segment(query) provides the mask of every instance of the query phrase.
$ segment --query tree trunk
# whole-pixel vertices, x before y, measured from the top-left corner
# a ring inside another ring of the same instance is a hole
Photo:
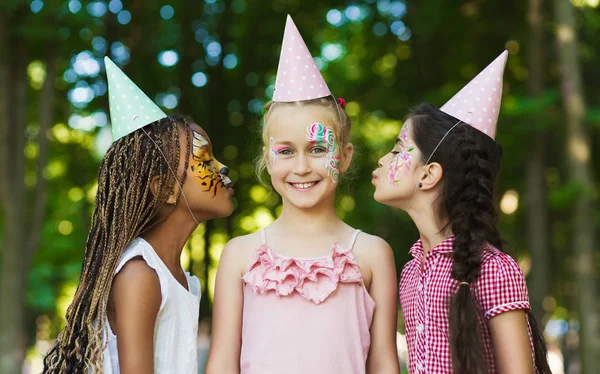
[[[11,53],[4,52],[10,62],[7,69],[6,62],[3,58],[2,73],[10,72],[11,80],[3,84],[4,105],[7,105],[3,120],[5,129],[6,141],[2,169],[4,174],[3,183],[4,233],[3,253],[0,278],[0,347],[0,372],[4,374],[20,374],[26,350],[25,323],[24,318],[27,271],[23,255],[26,251],[25,206],[25,186],[24,182],[25,166],[25,158],[24,154],[28,88],[27,71],[28,60],[27,55],[27,40],[23,37],[11,37],[9,49]],[[2,32],[3,37],[10,36],[10,32]],[[2,17],[1,24],[10,19]],[[12,98],[8,106],[7,97]],[[11,26],[5,24],[1,27]]]
[[[7,10],[0,8],[0,50],[5,52],[0,53],[0,196],[3,200],[7,199],[8,191],[6,190],[7,184],[1,181],[8,181],[8,171],[6,167],[9,157],[8,150],[9,120],[8,110],[10,107],[10,62],[9,57],[11,54],[9,43],[10,28],[9,21],[9,15]]]
[[[573,7],[569,0],[554,0],[554,8],[557,25],[557,38],[561,77],[561,87],[563,103],[566,117],[567,133],[566,137],[567,145],[566,151],[570,181],[580,186],[581,190],[575,198],[572,216],[572,227],[575,262],[575,278],[577,287],[580,321],[580,350],[582,357],[582,373],[594,373],[600,368],[600,334],[597,285],[597,268],[598,260],[595,254],[595,238],[593,212],[594,203],[593,198],[594,189],[592,173],[590,142],[584,127],[585,106],[582,85],[582,79],[577,48],[577,38]]]
[[[56,57],[57,45],[53,42],[49,42],[46,47],[45,57],[46,77],[41,90],[38,143],[39,149],[36,165],[36,185],[34,195],[34,203],[32,223],[29,233],[28,250],[26,256],[25,269],[29,268],[34,255],[38,248],[40,240],[42,224],[45,216],[46,200],[46,183],[43,173],[48,161],[48,132],[51,127],[53,121],[55,93],[54,82],[56,78]]]
[[[7,164],[10,157],[8,150],[9,126],[9,119],[8,108],[10,108],[10,62],[8,58],[11,54],[8,37],[10,28],[8,11],[0,8],[0,50],[4,51],[0,56],[0,157],[0,194],[2,198],[3,205],[8,199],[9,194],[8,183],[8,174]],[[0,372],[16,372],[14,365],[12,342],[15,333],[10,325],[10,318],[12,318],[9,301],[10,293],[5,290],[11,290],[11,282],[10,277],[6,276],[4,271],[6,263],[14,263],[15,258],[9,258],[4,254],[10,251],[6,249],[8,244],[6,234],[9,230],[5,225],[4,240],[0,254],[2,254],[2,271],[0,275],[0,332]],[[4,209],[5,220],[7,225],[10,223],[8,212]]]
[[[202,320],[206,318],[210,318],[212,313],[210,292],[212,291],[209,286],[210,274],[210,270],[213,264],[213,263],[210,251],[211,245],[211,237],[215,227],[214,220],[209,220],[205,222],[204,243],[204,248],[203,273],[201,276],[201,282],[203,290],[203,297],[201,298],[200,307],[199,320]]]
[[[537,130],[535,135],[538,140],[533,143],[530,156],[527,161],[526,190],[527,221],[528,241],[527,246],[530,252],[533,264],[529,282],[531,303],[534,316],[541,324],[544,314],[542,306],[549,289],[549,263],[547,191],[544,172],[545,168],[546,139],[546,130],[539,126],[533,126]],[[529,51],[528,62],[530,75],[528,91],[532,97],[537,98],[543,93],[544,60],[542,0],[529,0],[528,22],[529,26]],[[532,124],[539,117],[534,113],[529,118]]]

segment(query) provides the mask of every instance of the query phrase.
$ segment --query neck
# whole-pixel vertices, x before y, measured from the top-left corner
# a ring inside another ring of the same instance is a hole
[[[197,228],[197,224],[191,216],[191,212],[185,211],[173,210],[167,217],[149,230],[142,234],[143,238],[150,243],[161,259],[170,269],[175,269],[180,268],[181,255],[185,244],[193,232]]]
[[[300,208],[295,206],[287,201],[283,200],[282,212],[276,222],[284,228],[289,228],[295,231],[306,232],[319,232],[328,231],[337,226],[342,222],[335,212],[334,203],[334,197],[333,194],[331,198],[321,202],[310,208]]]
[[[423,256],[425,257],[428,251],[445,240],[448,236],[452,235],[452,231],[450,225],[446,226],[449,221],[445,218],[439,217],[435,209],[435,201],[428,201],[421,204],[413,202],[413,207],[407,212],[417,227],[423,246]]]

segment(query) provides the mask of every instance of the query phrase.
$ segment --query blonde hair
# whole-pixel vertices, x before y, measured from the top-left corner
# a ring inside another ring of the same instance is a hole
[[[269,134],[269,118],[273,110],[278,107],[285,106],[295,106],[299,108],[309,106],[318,106],[328,108],[337,113],[334,117],[339,120],[334,121],[333,131],[338,141],[338,146],[340,150],[340,164],[346,164],[345,155],[343,151],[350,142],[351,120],[347,114],[334,97],[331,95],[325,97],[303,101],[287,102],[280,102],[270,101],[264,107],[261,130],[261,137],[262,145],[261,150],[257,156],[255,163],[255,173],[261,185],[270,186],[266,181],[266,170],[268,161],[265,156],[265,152],[262,151],[263,147],[270,147]]]

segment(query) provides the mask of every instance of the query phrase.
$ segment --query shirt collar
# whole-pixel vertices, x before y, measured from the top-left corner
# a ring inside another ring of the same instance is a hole
[[[430,250],[429,253],[434,254],[441,254],[452,253],[454,237],[454,235],[451,235]],[[423,250],[423,246],[420,238],[411,248],[409,252],[413,257],[420,260],[422,258]]]

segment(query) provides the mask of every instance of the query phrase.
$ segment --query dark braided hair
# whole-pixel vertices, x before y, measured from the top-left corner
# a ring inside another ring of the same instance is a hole
[[[114,142],[105,155],[99,171],[96,202],[91,221],[91,227],[86,243],[80,281],[73,300],[66,313],[66,324],[44,360],[44,373],[57,373],[66,374],[87,372],[90,368],[95,372],[102,372],[103,337],[106,317],[106,307],[116,266],[121,255],[132,240],[167,216],[158,217],[158,212],[170,195],[174,192],[177,181],[171,170],[177,173],[180,157],[180,134],[186,133],[186,156],[191,152],[191,138],[188,122],[184,117],[170,116],[146,126]],[[157,194],[153,195],[149,190],[153,176],[161,176]],[[183,186],[188,166],[188,157],[183,156],[187,162],[178,183]],[[182,193],[179,188],[177,198]]]
[[[501,146],[488,136],[468,124],[460,123],[450,131],[440,144],[443,137],[459,120],[443,112],[431,104],[422,104],[412,111],[409,117],[412,121],[413,138],[422,155],[422,163],[425,164],[431,155],[429,162],[437,162],[443,167],[444,175],[440,207],[447,216],[448,223],[454,235],[452,277],[461,284],[451,300],[449,314],[450,338],[453,372],[474,374],[487,373],[487,363],[481,339],[479,320],[483,318],[481,311],[474,298],[469,286],[479,279],[482,259],[482,252],[488,243],[502,251],[502,241],[497,227],[498,217],[493,201],[495,181],[500,168],[502,152]],[[534,342],[535,364],[540,374],[551,373],[547,361],[547,351],[543,337],[532,314],[528,312]]]

